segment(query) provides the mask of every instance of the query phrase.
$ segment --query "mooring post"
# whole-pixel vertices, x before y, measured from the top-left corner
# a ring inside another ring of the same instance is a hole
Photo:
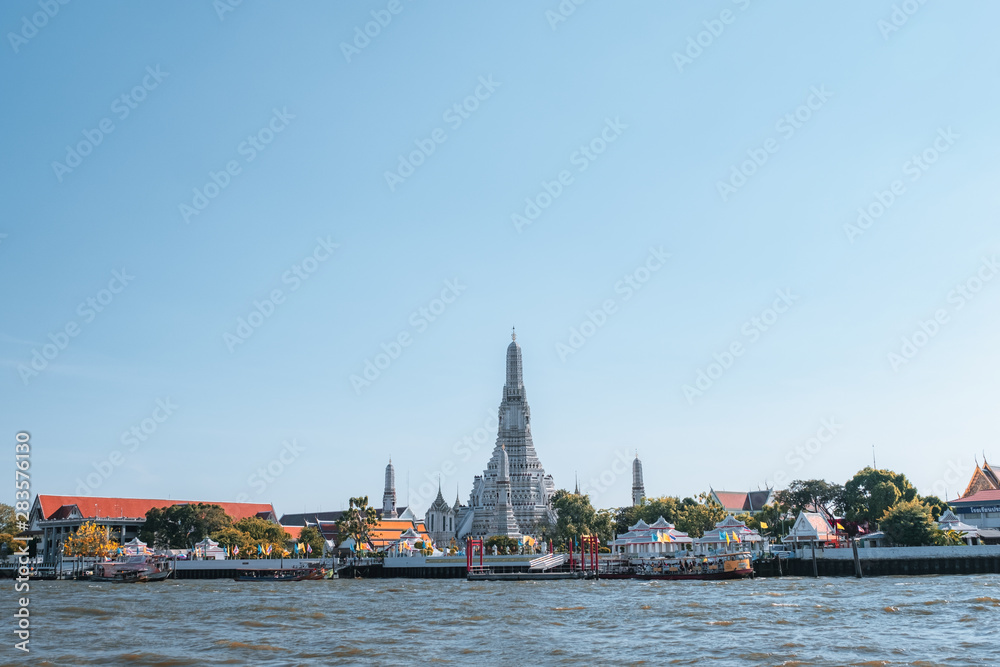
[[[818,569],[817,556],[816,552],[817,548],[815,540],[812,544],[812,561],[813,577],[818,579]]]
[[[863,578],[863,574],[861,566],[859,554],[856,537],[852,541],[853,556],[855,568],[855,576],[860,579]]]

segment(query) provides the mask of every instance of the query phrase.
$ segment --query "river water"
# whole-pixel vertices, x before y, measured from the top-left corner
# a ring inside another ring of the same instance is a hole
[[[1000,575],[969,576],[795,579],[791,578],[719,582],[560,581],[540,582],[469,582],[462,580],[344,580],[268,583],[198,580],[126,585],[83,582],[31,582],[31,656],[14,649],[13,612],[16,597],[11,580],[0,583],[4,620],[2,663],[45,665],[275,665],[350,664],[581,664],[644,663],[654,665],[1000,665]]]

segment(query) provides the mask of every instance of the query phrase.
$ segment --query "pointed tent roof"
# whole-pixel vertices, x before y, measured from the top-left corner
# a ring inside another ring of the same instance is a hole
[[[836,532],[822,513],[800,511],[798,516],[788,535],[782,538],[782,542],[821,541],[831,541],[836,539]]]
[[[439,478],[439,485],[437,497],[427,510],[430,511],[437,511],[447,513],[452,509],[444,499],[442,493]]]
[[[964,500],[980,492],[1000,489],[1000,481],[995,471],[984,461],[983,467],[977,465],[967,486],[960,499]]]
[[[629,531],[643,530],[647,530],[651,528],[643,519],[639,519],[637,523],[633,526],[629,527]]]
[[[940,517],[938,521],[938,527],[942,530],[954,530],[965,535],[972,534],[977,536],[979,531],[978,527],[967,524],[961,521],[958,516],[954,514],[951,510],[947,510]]]

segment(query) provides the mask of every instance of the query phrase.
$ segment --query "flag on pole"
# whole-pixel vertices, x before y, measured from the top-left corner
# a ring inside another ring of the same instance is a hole
[[[840,522],[836,522],[836,528],[839,530],[845,530],[843,526],[842,526]]]
[[[725,533],[726,541],[727,545],[731,544],[730,543],[730,536],[728,532]]]
[[[240,551],[238,545],[233,547],[233,555],[237,557]]]
[[[273,549],[273,545],[269,544],[266,550],[266,554],[269,555],[272,553]]]
[[[766,522],[762,521],[760,523],[760,527],[764,529],[766,529],[768,528],[768,524]]]
[[[306,543],[306,553],[310,554],[312,553],[311,544]]]
[[[259,544],[257,545],[258,555],[263,555],[264,551],[263,548],[261,544]]]

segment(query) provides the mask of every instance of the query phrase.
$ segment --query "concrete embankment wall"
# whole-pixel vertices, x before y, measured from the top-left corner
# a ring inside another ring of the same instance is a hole
[[[920,575],[948,575],[1000,573],[1000,548],[988,546],[984,547],[921,547],[875,548],[858,550],[863,576]],[[818,576],[856,576],[852,549],[817,550],[815,566]],[[812,551],[806,548],[804,557],[781,559],[780,570],[782,576],[814,576]],[[778,560],[755,562],[755,575],[764,577],[779,576]]]

